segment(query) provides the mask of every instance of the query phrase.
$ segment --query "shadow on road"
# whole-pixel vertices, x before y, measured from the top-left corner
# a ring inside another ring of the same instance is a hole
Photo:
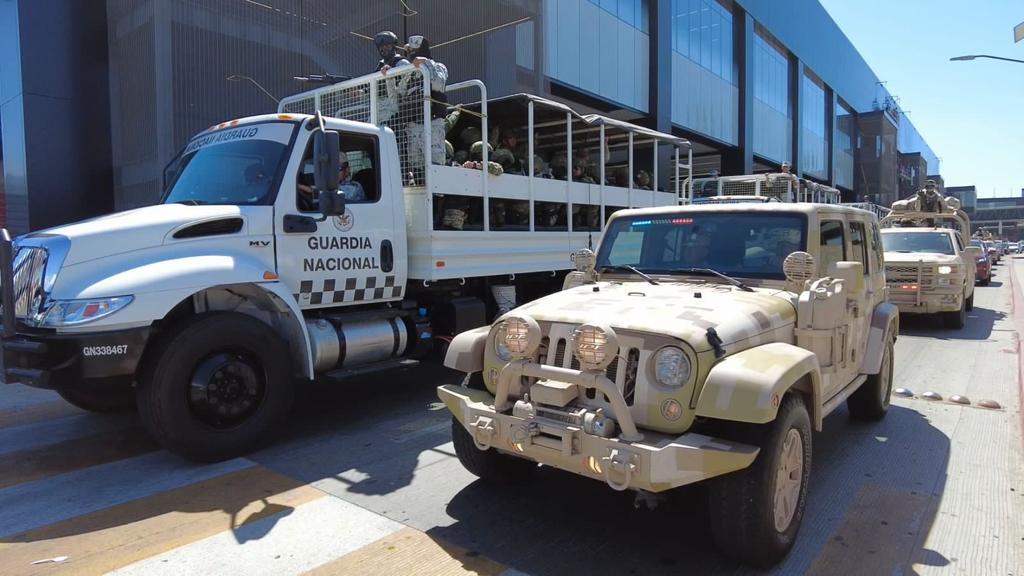
[[[679,490],[656,510],[635,509],[632,494],[614,492],[601,483],[542,466],[528,484],[504,488],[477,480],[460,491],[448,505],[447,513],[458,521],[454,525],[429,529],[428,533],[532,574],[663,574],[678,573],[723,574],[752,573],[716,549],[709,534],[705,492],[699,485]],[[907,573],[911,562],[941,566],[945,560],[940,551],[924,550],[922,546],[934,520],[936,507],[944,489],[949,452],[949,439],[915,410],[894,406],[884,422],[869,424],[850,420],[843,409],[826,420],[826,430],[814,437],[814,465],[806,518],[795,550],[773,574],[876,574]],[[877,502],[884,502],[887,509],[876,509]]]
[[[942,316],[936,315],[922,315],[900,314],[900,335],[927,337],[946,340],[987,340],[991,338],[995,323],[1008,317],[1005,312],[975,306],[973,310],[968,313],[968,318],[964,327],[959,330],[944,328]]]

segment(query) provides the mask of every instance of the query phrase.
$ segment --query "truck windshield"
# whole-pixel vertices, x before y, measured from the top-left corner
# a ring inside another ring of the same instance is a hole
[[[193,139],[165,170],[164,177],[165,187],[163,203],[254,205],[265,205],[274,202],[274,186],[287,159],[286,151],[289,147],[296,125],[289,122],[270,122],[243,126],[202,134]]]
[[[803,250],[806,243],[806,217],[797,213],[761,213],[746,211],[742,212],[688,212],[617,218],[609,226],[599,250],[596,268],[632,266],[648,274],[672,274],[683,269],[709,269],[733,277],[761,279],[784,279],[782,264],[786,256],[795,251]]]
[[[947,255],[955,255],[953,244],[948,233],[938,232],[903,233],[899,232],[884,232],[881,237],[885,252],[921,253],[933,253]]]

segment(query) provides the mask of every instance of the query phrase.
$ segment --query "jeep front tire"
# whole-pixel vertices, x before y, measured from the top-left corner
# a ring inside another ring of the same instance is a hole
[[[885,417],[889,408],[892,390],[894,346],[892,337],[887,335],[887,340],[880,366],[879,373],[868,376],[866,381],[847,399],[847,404],[851,417],[859,420],[872,421],[878,421]]]
[[[744,440],[759,445],[760,451],[751,467],[712,481],[709,485],[709,498],[712,535],[718,547],[725,553],[751,566],[765,568],[775,565],[785,557],[795,542],[803,518],[811,464],[811,427],[808,413],[801,396],[792,393],[785,396],[773,422],[744,430]]]
[[[284,342],[268,325],[252,317],[237,313],[214,313],[195,316],[176,326],[160,342],[154,358],[150,361],[138,385],[137,402],[140,418],[146,429],[166,448],[190,459],[209,462],[223,460],[244,454],[258,447],[279,429],[289,413],[294,396],[294,385],[289,352]]]

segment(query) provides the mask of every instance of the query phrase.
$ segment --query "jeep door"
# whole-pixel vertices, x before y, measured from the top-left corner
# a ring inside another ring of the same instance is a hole
[[[275,225],[279,277],[290,289],[303,309],[397,300],[402,297],[407,277],[406,234],[404,219],[404,201],[396,170],[397,150],[393,132],[376,126],[325,118],[327,129],[341,131],[341,148],[348,165],[348,172],[341,171],[347,182],[341,188],[348,198],[344,214],[319,221],[318,199],[313,191],[312,132],[303,128],[294,160],[283,182],[276,206]]]

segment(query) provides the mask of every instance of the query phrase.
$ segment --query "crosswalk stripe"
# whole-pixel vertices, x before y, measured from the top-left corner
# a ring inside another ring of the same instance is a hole
[[[84,411],[62,400],[58,399],[50,401],[0,408],[0,429],[24,425],[67,416],[86,414]]]
[[[137,422],[137,417],[132,414],[108,415],[98,415],[86,413],[81,413],[60,418],[4,428],[0,428],[0,454],[45,447],[50,445],[100,433],[129,429],[137,430],[140,434],[144,433]]]
[[[265,517],[283,512],[326,495],[321,491],[261,467],[253,467],[125,503],[19,534],[0,543],[0,555],[4,560],[4,573],[11,576],[26,574],[95,574],[109,571],[227,530],[232,530]],[[32,561],[66,555],[69,560],[59,564],[32,565]]]
[[[211,465],[197,465],[165,452],[158,452],[147,455],[114,462],[0,489],[0,542],[9,540],[8,536],[90,513],[248,468],[255,466],[252,461],[242,458]]]
[[[151,438],[139,429],[126,429],[74,439],[43,447],[0,454],[0,489],[25,482],[144,454],[155,450],[159,447]]]
[[[474,574],[485,576],[497,576],[507,571],[505,566],[487,558],[454,545],[434,538],[413,528],[405,528],[307,573],[311,576],[343,575],[347,576],[415,574],[419,576],[432,576]]]
[[[177,576],[217,574],[244,574],[248,576],[282,576],[297,575],[344,555],[401,529],[403,525],[335,497],[326,497],[248,524],[232,532],[224,532],[146,559],[112,572],[112,576]]]

